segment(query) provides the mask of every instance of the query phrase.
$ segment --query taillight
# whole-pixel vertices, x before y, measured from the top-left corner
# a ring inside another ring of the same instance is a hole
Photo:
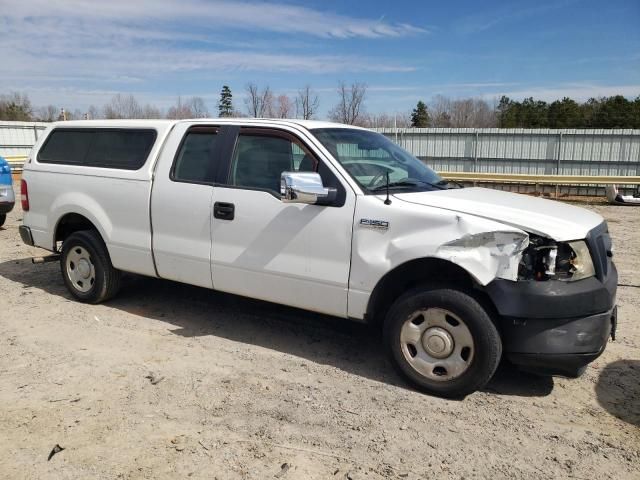
[[[25,211],[29,211],[29,204],[28,189],[26,181],[23,178],[21,181],[21,198],[22,210]]]

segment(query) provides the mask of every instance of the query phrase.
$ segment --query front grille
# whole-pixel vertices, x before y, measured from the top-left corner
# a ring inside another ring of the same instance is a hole
[[[593,229],[587,234],[586,239],[592,258],[595,268],[597,278],[603,281],[607,276],[609,269],[609,262],[611,261],[612,251],[612,244],[610,235],[609,235],[607,223],[603,222],[598,226]]]

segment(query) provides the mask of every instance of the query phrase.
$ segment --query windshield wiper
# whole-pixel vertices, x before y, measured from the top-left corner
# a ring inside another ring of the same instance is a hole
[[[413,187],[423,185],[431,186],[439,189],[443,189],[443,186],[436,184],[420,180],[404,180],[400,181],[396,181],[382,184],[373,188],[368,189],[373,192],[384,190],[388,188],[401,187]]]
[[[435,183],[436,186],[444,186],[448,184],[452,185],[456,185],[457,188],[465,188],[463,187],[465,186],[458,182],[453,180],[448,180],[444,179]]]

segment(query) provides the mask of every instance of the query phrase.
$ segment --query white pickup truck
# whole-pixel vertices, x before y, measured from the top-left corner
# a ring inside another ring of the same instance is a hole
[[[287,120],[215,119],[174,121],[80,121],[53,124],[39,140],[24,167],[21,189],[24,223],[19,229],[24,242],[55,252],[60,260],[62,276],[71,294],[82,302],[98,303],[116,295],[122,271],[172,280],[381,326],[391,361],[416,387],[438,396],[459,397],[483,387],[494,373],[502,356],[524,369],[550,375],[576,376],[603,351],[609,337],[615,335],[617,277],[607,225],[599,215],[574,206],[490,189],[459,188],[444,181],[426,165],[378,133],[359,128],[323,122]]]

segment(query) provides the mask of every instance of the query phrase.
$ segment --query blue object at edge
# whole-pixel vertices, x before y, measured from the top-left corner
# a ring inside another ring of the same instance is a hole
[[[7,161],[0,155],[0,184],[11,185],[12,183],[11,169]]]

